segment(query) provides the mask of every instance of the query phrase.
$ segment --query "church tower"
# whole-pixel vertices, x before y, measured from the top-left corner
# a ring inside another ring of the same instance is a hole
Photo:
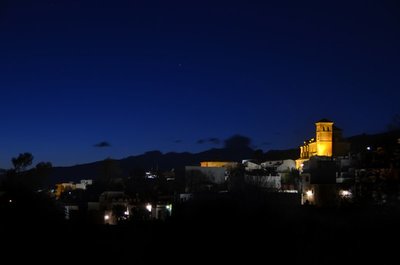
[[[316,146],[317,156],[327,156],[331,157],[333,154],[333,122],[326,119],[323,119],[315,123],[316,127]]]
[[[334,126],[334,122],[326,119],[319,120],[315,123],[316,129],[316,137],[304,142],[304,145],[300,146],[300,157],[296,161],[296,168],[298,169],[302,167],[304,162],[308,161],[311,157],[318,156],[330,157],[345,156],[347,155],[350,149],[350,144],[346,141],[342,139],[342,131],[338,127]]]

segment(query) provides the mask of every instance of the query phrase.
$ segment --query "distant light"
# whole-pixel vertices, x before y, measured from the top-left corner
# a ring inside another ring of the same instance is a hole
[[[105,215],[104,217],[105,221],[109,220],[110,218],[110,216],[109,215]]]
[[[296,190],[284,190],[281,192],[286,193],[298,193],[298,191]]]
[[[150,213],[152,210],[152,205],[151,204],[147,204],[146,207],[146,208]]]
[[[307,192],[306,190],[306,194],[308,197],[312,197],[313,195],[313,194],[312,190],[308,190]]]
[[[170,204],[166,206],[166,208],[170,213],[172,210],[172,204]]]
[[[352,195],[351,191],[347,190],[342,190],[338,193],[342,196],[345,197],[350,197]]]
[[[124,213],[125,215],[129,215],[129,211],[125,211]]]
[[[146,172],[146,178],[149,179],[153,179],[157,178],[157,175],[153,174],[150,172]]]
[[[9,202],[10,203],[14,202],[10,199]]]
[[[304,163],[303,164],[302,162],[301,167],[304,167]]]
[[[371,150],[371,147],[369,146],[368,145],[367,150]]]

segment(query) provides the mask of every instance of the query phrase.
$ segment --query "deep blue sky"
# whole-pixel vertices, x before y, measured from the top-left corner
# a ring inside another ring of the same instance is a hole
[[[188,1],[142,1],[59,0],[35,1],[1,0],[0,5],[0,116],[1,120],[0,141],[0,168],[11,167],[10,159],[22,152],[31,152],[35,157],[34,163],[50,160],[54,165],[71,165],[99,160],[108,157],[121,158],[151,150],[196,152],[223,145],[223,141],[236,133],[250,137],[254,146],[264,150],[297,147],[305,139],[314,136],[314,122],[322,118],[330,119],[343,129],[345,136],[383,131],[394,115],[400,112],[400,6],[394,1]],[[105,140],[112,146],[102,148],[93,146]],[[222,141],[219,145],[206,140],[214,137]]]

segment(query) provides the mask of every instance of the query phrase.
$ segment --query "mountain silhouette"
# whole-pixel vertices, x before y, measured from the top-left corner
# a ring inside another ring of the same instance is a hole
[[[367,135],[369,134],[362,134],[350,137],[346,139],[351,145],[351,153],[357,153],[363,151],[366,147],[370,147],[375,150],[378,147],[383,147],[387,152],[391,152],[399,145],[398,140],[400,137],[400,130],[393,130],[387,132],[376,134]]]
[[[199,165],[201,161],[227,161],[240,162],[244,159],[256,159],[265,161],[272,160],[297,159],[299,156],[299,147],[295,148],[283,150],[271,150],[264,152],[250,148],[247,140],[238,136],[234,136],[231,141],[226,143],[225,148],[215,148],[197,153],[182,152],[182,153],[173,152],[163,153],[159,151],[150,151],[140,155],[125,158],[117,160],[112,160],[120,172],[121,176],[127,176],[132,172],[136,170],[161,170],[182,169],[186,166],[191,165]],[[92,163],[78,165],[67,167],[54,167],[51,174],[51,184],[72,181],[78,181],[82,179],[97,179],[101,176],[104,165],[104,161],[97,161]],[[382,147],[391,152],[396,146],[397,141],[400,137],[400,130],[370,135],[363,134],[345,138],[350,144],[352,153],[362,152],[367,146],[376,147]]]
[[[193,153],[185,152],[181,153],[173,152],[163,153],[159,151],[150,151],[140,155],[127,157],[127,158],[116,160],[112,160],[120,170],[121,175],[126,176],[131,172],[139,169],[146,170],[168,170],[180,168],[189,165],[199,165],[201,161],[229,161],[240,162],[244,159],[252,158],[255,151],[251,148],[243,146],[245,147],[231,148],[215,148],[198,153]],[[97,179],[102,173],[104,165],[104,161],[97,161],[92,163],[77,165],[69,167],[54,167],[51,174],[51,179],[53,183],[73,181],[78,181],[81,179]]]

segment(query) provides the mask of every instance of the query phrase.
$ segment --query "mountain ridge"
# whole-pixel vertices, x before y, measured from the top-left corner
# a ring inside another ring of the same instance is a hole
[[[229,161],[240,162],[244,159],[273,160],[297,159],[299,155],[299,147],[280,150],[270,150],[265,152],[251,148],[246,144],[237,146],[232,145],[222,148],[214,148],[197,153],[183,152],[171,152],[163,153],[158,150],[152,150],[136,156],[130,156],[120,159],[109,159],[71,166],[57,167],[53,167],[50,177],[52,183],[75,181],[82,179],[97,179],[104,171],[104,166],[110,166],[122,176],[128,176],[136,170],[160,170],[164,171],[174,169],[182,169],[186,166],[191,165],[199,165],[201,161]],[[366,146],[383,146],[390,151],[396,146],[397,140],[400,136],[400,130],[395,130],[387,132],[375,134],[362,134],[343,138],[351,144],[351,152],[355,153],[364,150]],[[106,164],[108,160],[109,165]]]

